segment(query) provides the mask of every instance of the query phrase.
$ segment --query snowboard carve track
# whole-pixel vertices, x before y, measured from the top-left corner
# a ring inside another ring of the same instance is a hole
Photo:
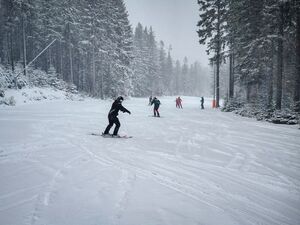
[[[116,205],[115,224],[120,224],[118,221],[122,218],[123,214],[126,209],[126,206],[128,202],[132,188],[133,188],[136,177],[136,176],[130,173],[129,171],[122,169],[121,174],[121,176],[119,182],[119,187],[121,191],[119,194],[119,200]]]
[[[97,154],[96,154],[90,151],[90,150],[83,146],[82,141],[78,146],[87,153],[92,156],[95,157],[96,161],[102,165],[104,164],[112,166],[117,168],[121,170],[121,171],[126,170],[127,170],[134,174],[154,180],[161,185],[162,185],[173,190],[186,196],[196,201],[200,202],[216,209],[221,212],[225,212],[223,211],[225,210],[218,206],[213,203],[213,200],[205,200],[191,193],[196,193],[199,191],[193,188],[192,189],[188,186],[183,186],[185,185],[180,184],[171,178],[165,177],[167,176],[159,175],[158,173],[146,170],[136,166],[130,165],[120,161],[114,159],[106,155],[102,154],[100,155],[98,151]]]
[[[97,156],[97,161],[102,164],[104,162],[110,162],[112,166],[113,166],[121,170],[127,170],[140,175],[143,177],[149,178],[154,180],[161,185],[171,189],[188,197],[202,203],[214,208],[222,212],[225,210],[218,206],[213,203],[213,200],[207,200],[199,197],[199,196],[193,194],[191,193],[196,193],[199,191],[197,190],[181,184],[172,179],[162,175],[159,175],[158,173],[146,170],[136,166],[130,165],[120,161],[113,159],[107,155],[101,154],[101,156],[97,154],[93,153],[92,154],[93,156]],[[91,152],[80,144],[81,148],[87,150],[87,152]]]
[[[0,201],[5,199],[13,197],[17,195],[32,191],[38,189],[39,189],[46,186],[46,184],[41,184],[39,185],[33,186],[28,188],[24,188],[16,191],[13,191],[7,194],[0,196]],[[2,211],[1,208],[0,211]],[[13,204],[16,205],[18,204]]]
[[[34,210],[32,213],[30,221],[30,225],[32,225],[36,224],[39,219],[39,215],[45,207],[48,207],[52,194],[55,190],[55,186],[58,184],[58,180],[59,178],[63,178],[63,171],[64,171],[70,168],[68,167],[77,160],[83,157],[81,153],[80,155],[76,156],[65,162],[61,168],[57,170],[56,171],[52,177],[51,181],[49,183],[42,193],[41,193],[37,196],[37,200],[35,204]]]
[[[34,196],[24,199],[17,201],[19,202],[12,203],[4,207],[0,208],[0,212],[5,211],[9,209],[12,209],[18,206],[22,205],[26,203],[32,202],[34,200],[39,196],[37,195],[32,195]]]
[[[278,219],[279,214],[271,209],[265,208],[257,204],[259,202],[265,202],[266,204],[279,205],[283,208],[288,207],[290,211],[294,211],[296,213],[298,209],[291,207],[280,201],[276,199],[272,198],[265,194],[260,192],[260,190],[255,190],[258,188],[255,188],[258,184],[246,179],[242,179],[241,177],[234,176],[233,178],[232,174],[223,173],[222,178],[218,173],[213,171],[214,170],[209,170],[205,169],[205,172],[209,174],[209,176],[213,177],[219,180],[223,180],[224,182],[229,181],[235,186],[240,186],[244,193],[247,193],[247,198],[251,197],[257,200],[251,201],[251,205],[238,209],[242,212],[244,211],[246,215],[249,210],[256,215],[252,220],[257,222],[259,217],[264,218],[264,220],[268,220],[272,221],[272,224],[276,224],[280,225],[284,223],[284,221],[288,221],[289,219],[288,217],[282,214],[280,215],[281,221],[273,219],[275,215]],[[258,185],[259,189],[264,189],[265,187]],[[242,180],[247,181],[245,186]],[[231,209],[232,215],[235,211]],[[266,216],[269,215],[271,214],[271,216]],[[261,212],[264,211],[264,213]]]

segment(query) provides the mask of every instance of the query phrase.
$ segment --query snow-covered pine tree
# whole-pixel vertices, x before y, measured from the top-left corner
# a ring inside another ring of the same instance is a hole
[[[224,53],[223,50],[225,46],[226,40],[225,41],[224,36],[226,25],[225,16],[226,18],[227,1],[217,0],[198,0],[199,7],[199,13],[200,19],[197,25],[199,27],[198,31],[199,41],[200,44],[205,44],[208,40],[208,47],[207,51],[209,55],[212,51],[214,55],[211,59],[216,65],[216,106],[219,107],[219,100],[220,96],[219,89],[219,81],[220,65],[224,57]]]
[[[84,84],[84,89],[88,92],[93,96],[99,96],[102,98],[104,97],[103,82],[106,70],[107,65],[106,61],[108,61],[107,53],[111,45],[110,41],[107,37],[106,32],[110,24],[108,20],[104,19],[108,14],[107,5],[107,1],[100,0],[100,1],[91,0],[79,1],[80,10],[78,19],[79,27],[80,31],[78,35],[78,54],[81,58],[77,61],[80,65],[78,75],[81,84]]]
[[[147,58],[148,52],[147,54],[148,49],[146,47],[148,43],[147,42],[149,34],[144,32],[143,26],[139,23],[135,29],[134,40],[134,60],[132,65],[133,71],[132,81],[133,85],[133,90],[134,96],[146,96],[151,95],[152,90],[151,89],[149,81],[148,72]]]
[[[241,1],[233,0],[229,2],[229,10],[227,14],[228,30],[228,41],[230,46],[234,53],[235,71],[235,79],[244,86],[247,102],[255,103],[256,105],[267,106],[268,102],[267,91],[260,91],[262,90],[271,89],[272,79],[268,77],[271,76],[270,66],[274,60],[271,55],[272,49],[272,34],[270,33],[272,24],[268,23],[267,20],[272,20],[271,17],[265,17],[268,8],[264,8],[263,1],[258,1],[254,4],[247,1]],[[254,12],[250,14],[249,12]],[[266,26],[267,23],[269,27]]]
[[[189,95],[192,95],[197,96],[201,95],[201,90],[203,93],[203,90],[201,86],[200,75],[200,66],[199,62],[193,62],[195,63],[191,64],[189,71],[190,75],[189,85]]]
[[[159,46],[159,67],[157,87],[158,88],[157,92],[160,94],[163,94],[166,89],[167,86],[169,81],[167,76],[166,73],[166,53],[163,41],[160,41]]]
[[[176,95],[180,94],[181,90],[181,72],[182,70],[181,65],[179,60],[176,60],[174,71],[175,87],[175,93]]]
[[[15,66],[17,62],[24,62],[24,54],[26,46],[26,37],[25,32],[27,32],[27,26],[29,22],[28,18],[33,10],[33,2],[26,0],[18,0],[20,1],[12,0],[8,0],[6,1],[1,1],[0,14],[0,62],[5,65],[10,65],[12,71],[15,71]]]
[[[184,94],[188,92],[188,87],[189,89],[188,83],[189,67],[188,62],[188,58],[186,57],[184,57],[181,73],[180,80],[180,89],[182,94]]]
[[[147,36],[147,40],[146,44],[147,52],[146,60],[147,68],[147,83],[151,90],[151,94],[154,95],[160,94],[158,90],[159,84],[159,57],[156,39],[152,27],[149,27],[149,32]],[[145,29],[145,33],[147,33],[146,31]]]
[[[173,47],[169,46],[168,51],[168,53],[166,61],[166,68],[165,73],[166,71],[165,77],[166,83],[165,87],[167,91],[167,94],[170,95],[174,94],[174,82],[173,67],[173,60],[171,56],[171,52],[172,48]]]
[[[295,9],[296,25],[296,70],[294,94],[294,98],[295,108],[294,108],[296,112],[300,113],[300,2],[298,1],[293,1],[294,9]]]
[[[293,105],[297,105],[297,94],[299,89],[297,77],[297,55],[299,55],[297,48],[297,21],[299,9],[299,2],[294,0],[272,0],[264,1],[254,0],[250,1],[246,0],[228,0],[226,14],[226,31],[223,35],[226,39],[232,61],[234,62],[234,82],[235,88],[239,93],[239,101],[246,103],[254,109],[261,111],[267,110],[267,114],[273,111],[275,105],[278,110],[293,110]]]
[[[115,0],[110,2],[111,3],[108,9],[111,14],[110,18],[111,18],[112,33],[108,35],[113,41],[111,52],[111,56],[114,62],[110,66],[110,96],[123,95],[127,96],[131,90],[130,80],[131,76],[131,72],[130,64],[132,60],[133,56],[133,36],[131,27],[128,18],[128,14],[125,7],[123,0]]]

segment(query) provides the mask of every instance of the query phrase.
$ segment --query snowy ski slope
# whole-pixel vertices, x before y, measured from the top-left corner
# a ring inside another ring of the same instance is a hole
[[[144,98],[125,100],[123,105],[131,111],[131,115],[121,113],[119,117],[121,122],[120,134],[133,135],[132,139],[119,139],[103,138],[89,134],[96,132],[102,132],[107,124],[107,113],[111,105],[111,101],[90,100],[82,101],[55,101],[0,108],[0,225],[7,225],[242,225],[300,225],[300,130],[295,126],[276,125],[241,117],[209,108],[210,102],[206,101],[206,110],[200,110],[200,98],[190,97],[183,97],[183,109],[175,109],[175,97],[165,97],[160,99],[162,103],[160,111],[163,118],[150,117],[152,109]]]

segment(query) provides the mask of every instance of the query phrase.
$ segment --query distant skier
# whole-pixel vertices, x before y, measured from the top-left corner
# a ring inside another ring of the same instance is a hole
[[[204,97],[201,97],[201,101],[200,99],[201,105],[201,109],[204,109]]]
[[[118,131],[121,125],[117,116],[120,109],[124,114],[126,112],[130,114],[132,113],[124,107],[122,105],[123,100],[124,100],[122,96],[119,96],[113,103],[110,110],[108,114],[108,117],[109,123],[104,132],[103,135],[109,135],[109,132],[111,128],[114,124],[116,125],[112,136],[114,136],[118,137]]]
[[[154,110],[153,108],[154,113],[154,117],[160,117],[159,111],[158,110],[161,103],[160,102],[156,97],[154,97],[151,103],[152,106],[154,103]]]
[[[150,96],[149,99],[149,105],[151,105],[152,101],[152,96]]]
[[[178,108],[182,108],[182,98],[181,100],[180,95],[177,99],[176,97],[176,107]]]

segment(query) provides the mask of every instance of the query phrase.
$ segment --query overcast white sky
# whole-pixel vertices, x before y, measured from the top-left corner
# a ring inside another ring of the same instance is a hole
[[[197,60],[205,67],[208,63],[208,57],[205,51],[206,46],[200,45],[198,41],[198,37],[196,32],[198,19],[198,8],[197,0],[124,0],[129,14],[129,19],[134,29],[139,21],[143,26],[152,27],[155,33],[157,41],[163,40],[167,48],[171,44],[173,49],[172,54],[173,59],[183,60],[184,56],[188,57],[190,64]]]

